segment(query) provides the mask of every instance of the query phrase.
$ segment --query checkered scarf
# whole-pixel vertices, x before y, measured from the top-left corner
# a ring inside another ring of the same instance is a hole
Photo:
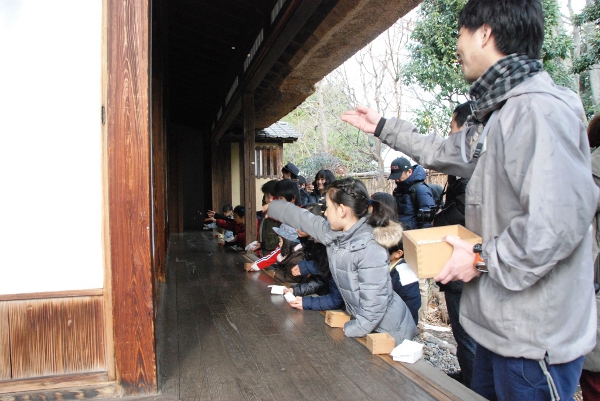
[[[479,78],[475,81],[470,90],[470,94],[472,98],[476,103],[475,110],[481,110],[491,108],[501,101],[504,95],[510,90],[525,80],[536,74],[542,70],[542,64],[541,60],[533,59],[529,59],[527,55],[518,55],[514,53],[499,60],[494,64]]]

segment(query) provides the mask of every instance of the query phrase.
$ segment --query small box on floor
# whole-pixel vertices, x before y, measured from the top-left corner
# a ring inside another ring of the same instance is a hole
[[[343,311],[335,310],[326,311],[326,315],[325,320],[326,324],[332,327],[343,327],[346,322],[350,320],[350,315]]]
[[[453,247],[442,239],[448,235],[453,235],[473,244],[482,243],[481,237],[460,225],[452,225],[448,226],[436,227],[413,230],[408,230],[403,232],[404,257],[408,265],[415,273],[420,278],[431,278],[436,276],[442,269],[451,256],[453,251]]]
[[[390,354],[394,361],[409,363],[414,363],[423,357],[423,344],[416,342],[408,340],[404,340],[401,344],[394,348]]]
[[[395,339],[388,333],[372,333],[367,335],[367,347],[369,351],[373,354],[390,354],[395,347]]]

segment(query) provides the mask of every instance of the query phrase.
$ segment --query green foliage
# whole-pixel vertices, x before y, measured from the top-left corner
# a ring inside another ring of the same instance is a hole
[[[323,81],[322,86],[324,100],[325,124],[327,128],[327,134],[328,150],[324,150],[321,129],[319,124],[317,95],[313,94],[301,105],[281,120],[289,123],[301,133],[302,137],[296,142],[284,145],[285,159],[294,162],[307,179],[312,179],[317,172],[322,169],[329,169],[337,176],[344,176],[352,172],[374,171],[374,158],[369,149],[366,135],[340,120],[339,116],[345,111],[354,107],[348,103],[341,89]]]
[[[422,134],[426,134],[432,132],[434,132],[442,136],[449,132],[449,127],[454,108],[449,106],[446,104],[435,101],[424,102],[424,104],[422,108],[415,110],[416,117],[414,118],[413,122]]]
[[[468,92],[469,85],[465,80],[457,63],[455,53],[458,36],[457,27],[458,16],[467,0],[425,0],[421,5],[418,15],[418,19],[411,37],[414,42],[408,47],[411,53],[411,59],[404,69],[404,80],[406,84],[418,83],[423,89],[429,92],[436,93],[438,99],[451,100],[454,95],[461,95]]]
[[[595,64],[600,63],[600,0],[597,0],[584,7],[581,13],[574,17],[573,23],[577,26],[582,26],[588,23],[595,25],[595,29],[590,30],[587,34],[582,35],[582,49],[581,56],[577,59],[573,61],[572,72],[578,74],[580,74],[589,69]]]
[[[561,25],[559,6],[557,0],[542,0],[542,5],[544,12],[545,27],[544,40],[542,47],[542,60],[544,65],[544,69],[548,72],[556,83],[560,85],[575,89],[575,82],[572,75],[563,61],[568,58],[573,45],[571,37],[565,32]]]
[[[435,97],[435,101],[425,102],[416,110],[417,118],[421,132],[435,131],[440,132],[438,127],[447,127],[449,123],[449,114],[455,105],[459,103],[459,96],[468,93],[469,85],[465,80],[456,61],[457,23],[460,12],[467,0],[425,0],[421,5],[414,31],[411,37],[414,42],[410,47],[411,59],[404,71],[404,79],[407,84],[415,83]],[[545,35],[542,53],[544,67],[558,84],[573,87],[574,83],[563,61],[569,54],[572,45],[571,39],[560,26],[560,15],[557,0],[542,0],[545,17]]]

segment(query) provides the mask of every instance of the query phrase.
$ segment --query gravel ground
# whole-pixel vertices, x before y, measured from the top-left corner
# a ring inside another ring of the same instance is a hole
[[[456,356],[456,346],[428,331],[423,331],[415,337],[414,341],[424,344],[423,354],[423,358],[433,366],[447,373],[455,373],[460,370],[460,368]]]

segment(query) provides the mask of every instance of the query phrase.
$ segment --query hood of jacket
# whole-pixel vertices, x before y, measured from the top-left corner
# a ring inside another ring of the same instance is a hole
[[[388,226],[382,227],[377,227],[373,229],[373,234],[374,232],[376,242],[385,248],[388,249],[398,244],[402,239],[403,231],[402,226],[398,223],[390,220]]]
[[[482,121],[486,121],[494,110],[500,108],[507,99],[525,94],[530,95],[536,93],[544,93],[552,96],[566,104],[580,120],[585,121],[581,101],[576,93],[567,88],[556,85],[550,76],[546,71],[542,71],[531,78],[526,80],[509,91],[500,98],[500,101],[490,108],[478,110],[474,113],[477,118]]]

